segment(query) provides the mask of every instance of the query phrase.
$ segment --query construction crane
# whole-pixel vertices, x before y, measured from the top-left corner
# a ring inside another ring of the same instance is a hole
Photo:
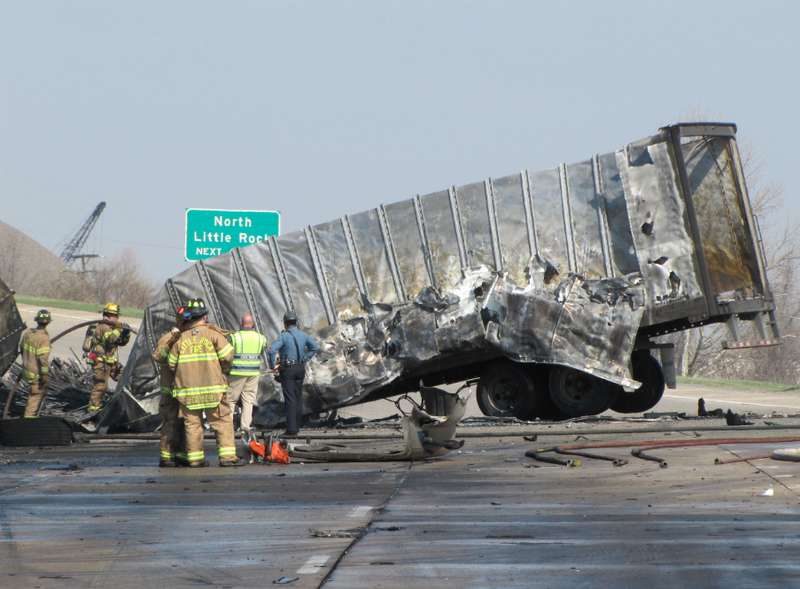
[[[106,206],[106,202],[100,202],[91,214],[85,221],[60,255],[60,259],[70,266],[74,260],[81,259],[84,272],[87,258],[99,257],[99,254],[84,254],[80,253],[83,247],[101,214]]]

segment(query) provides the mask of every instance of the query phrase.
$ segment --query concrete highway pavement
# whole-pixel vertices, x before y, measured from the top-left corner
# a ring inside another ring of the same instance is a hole
[[[581,468],[569,468],[536,462],[524,456],[527,449],[574,442],[576,436],[548,436],[537,443],[526,442],[511,428],[497,436],[468,438],[463,449],[440,459],[405,463],[303,463],[218,469],[211,444],[206,447],[213,466],[203,469],[158,469],[157,442],[100,441],[50,449],[0,448],[0,585],[5,589],[52,588],[265,587],[282,580],[297,588],[518,588],[631,587],[666,588],[797,587],[800,580],[798,518],[800,463],[763,460],[715,465],[714,460],[766,454],[785,444],[722,442],[709,446],[652,450],[653,454],[668,460],[669,468],[630,457],[630,448],[597,449],[593,451],[631,460],[627,466],[615,467],[608,462],[583,458]],[[662,440],[677,443],[721,435],[702,431],[695,432],[655,432],[633,436],[585,435],[587,442]],[[733,428],[723,437],[756,435]],[[800,431],[776,431],[770,435],[800,435]],[[73,464],[81,470],[51,470]]]
[[[796,587],[800,584],[800,513],[800,463],[760,459],[717,465],[713,461],[767,455],[778,447],[798,447],[794,441],[747,444],[738,438],[800,436],[798,429],[708,431],[708,426],[725,427],[722,419],[674,422],[545,424],[485,428],[459,427],[466,446],[440,459],[403,463],[303,463],[218,469],[213,442],[205,445],[213,466],[203,469],[159,469],[157,441],[90,440],[64,447],[0,449],[0,584],[4,589],[185,587],[263,587],[282,580],[294,587],[358,588],[463,587],[623,588]],[[698,397],[705,397],[707,409],[798,414],[800,396],[794,393],[767,393],[678,385],[653,411],[696,413]],[[648,452],[669,462],[668,468],[631,457],[629,446],[592,451],[631,461],[625,467],[583,457],[579,469],[537,462],[525,456],[526,450],[579,442],[639,444],[647,440],[673,442],[715,441],[709,446],[663,448]],[[381,401],[339,411],[368,419],[398,412],[392,403]],[[53,335],[67,328],[55,321],[94,319],[96,314],[55,313]],[[767,418],[756,421],[797,428],[799,419]],[[79,332],[63,354],[79,353],[83,334]],[[606,431],[624,426],[644,433],[614,434]],[[537,443],[523,440],[522,431],[539,435]],[[473,397],[467,415],[480,415]],[[676,425],[689,431],[663,431]]]

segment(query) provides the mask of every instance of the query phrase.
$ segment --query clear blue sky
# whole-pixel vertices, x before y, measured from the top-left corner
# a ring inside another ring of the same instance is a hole
[[[101,200],[109,204],[88,249],[108,256],[129,245],[159,282],[190,266],[183,259],[184,212],[187,207],[280,210],[284,233],[449,186],[580,161],[650,135],[694,108],[738,125],[740,137],[752,141],[765,158],[764,180],[784,182],[789,211],[797,214],[800,179],[795,172],[800,98],[800,2],[508,2],[498,1],[236,2],[0,1],[0,218],[51,248],[70,235]]]

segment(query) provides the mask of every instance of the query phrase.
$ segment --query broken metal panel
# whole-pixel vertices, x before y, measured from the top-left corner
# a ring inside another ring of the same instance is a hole
[[[515,175],[492,180],[499,241],[502,254],[502,267],[514,281],[518,285],[522,286],[528,283],[527,269],[529,261],[536,249],[531,247],[533,240],[529,240],[528,225],[528,209],[526,201],[526,196],[523,190],[521,175]]]
[[[754,250],[754,244],[748,233],[743,200],[737,184],[727,137],[695,140],[682,145],[685,162],[713,295],[753,287],[760,283]]]
[[[233,255],[229,256],[215,264],[198,263],[198,267],[204,267],[210,286],[206,286],[203,293],[198,293],[193,296],[206,297],[205,302],[211,310],[208,318],[209,322],[219,325],[238,326],[241,318],[249,310],[250,304],[247,299]]]
[[[160,371],[152,357],[155,350],[158,339],[173,328],[176,324],[175,317],[175,308],[168,297],[160,297],[146,308],[139,332],[133,343],[125,369],[116,388],[117,391],[127,390],[139,393],[156,389],[160,390]]]
[[[495,255],[492,240],[492,233],[485,184],[481,182],[457,188],[455,192],[458,202],[459,219],[467,257],[466,266],[485,266],[489,268],[499,270],[495,265]]]
[[[641,287],[641,276],[637,273],[626,277],[598,280],[584,280],[576,275],[571,285],[565,280],[558,298],[564,298],[552,345],[552,362],[572,367],[629,387],[636,388],[641,384],[629,379],[628,364],[643,311],[644,293]]]
[[[247,310],[253,317],[256,331],[263,334],[266,330],[266,323],[262,317],[255,289],[249,273],[245,265],[242,257],[240,248],[233,248],[232,255],[234,261],[247,303]]]
[[[287,282],[295,312],[302,318],[303,329],[313,331],[323,330],[330,326],[325,306],[311,256],[309,246],[305,232],[299,231],[294,233],[275,238],[279,254],[280,263]]]
[[[631,223],[629,217],[623,182],[617,164],[616,154],[612,153],[598,157],[600,176],[600,184],[605,205],[606,216],[611,253],[612,276],[619,276],[626,275],[639,270],[639,264],[631,231]]]
[[[589,279],[601,278],[606,277],[605,257],[603,245],[604,239],[601,229],[601,220],[604,216],[600,195],[596,191],[593,167],[591,160],[566,167],[569,190],[569,204],[576,263],[576,272]]]
[[[398,301],[397,291],[394,281],[390,265],[385,241],[376,209],[349,216],[350,226],[361,264],[370,302],[383,302],[390,303]]]
[[[199,280],[201,293],[196,294],[193,296],[203,298],[208,311],[207,318],[212,323],[219,324],[223,323],[224,318],[214,286],[205,263],[201,260],[195,264],[194,268]]]
[[[694,260],[694,245],[685,227],[684,206],[676,181],[674,170],[666,144],[660,143],[640,148],[631,148],[617,154],[617,162],[624,185],[628,206],[628,212],[637,254],[647,290],[647,301],[654,305],[685,299],[702,298],[703,293],[698,283]]]
[[[26,326],[22,320],[15,302],[14,292],[0,279],[0,377],[5,373],[17,357],[21,338]]]
[[[565,231],[564,214],[562,203],[561,175],[558,169],[529,173],[531,199],[535,222],[535,226],[539,250],[539,257],[549,263],[558,275],[564,275],[570,271],[570,262]],[[549,289],[554,289],[559,280],[545,280],[544,285]]]
[[[319,249],[319,255],[332,299],[339,320],[348,320],[363,313],[362,298],[351,261],[346,235],[341,221],[337,220],[317,226],[313,229]]]
[[[261,242],[239,250],[243,265],[247,272],[259,307],[259,314],[264,326],[263,334],[270,340],[274,339],[283,328],[282,318],[289,306],[282,294],[278,276],[268,244]]]
[[[461,282],[462,268],[460,258],[460,244],[456,233],[453,212],[448,191],[443,191],[420,197],[423,212],[431,259],[437,290],[441,293],[448,291]]]
[[[463,446],[463,440],[455,440],[456,427],[465,414],[468,397],[456,396],[451,413],[443,417],[432,415],[413,406],[410,414],[403,413],[401,417],[401,425],[403,433],[403,448],[392,447],[391,442],[375,439],[368,442],[354,442],[348,445],[313,445],[289,444],[289,453],[294,458],[332,462],[372,462],[416,460],[441,456]]]
[[[384,206],[388,227],[391,232],[394,249],[400,274],[407,296],[418,293],[426,286],[430,286],[430,280],[426,267],[424,249],[416,222],[416,218],[413,201],[408,200]]]
[[[487,290],[487,295],[481,300],[483,315],[486,319],[486,340],[512,359],[523,362],[534,362],[545,363],[551,361],[552,345],[562,306],[549,291],[530,285],[526,288],[518,288],[512,283],[497,276]],[[536,325],[535,329],[520,329],[516,327],[534,321]]]
[[[531,286],[522,290],[507,280],[497,277],[491,286],[483,303],[489,321],[486,326],[487,340],[502,351],[507,357],[520,361],[557,364],[570,366],[626,386],[640,386],[628,378],[627,365],[643,311],[644,293],[638,272],[629,276],[612,279],[586,280],[575,274],[569,274],[560,281],[554,297],[550,292]],[[522,325],[535,320],[536,329],[519,329]]]

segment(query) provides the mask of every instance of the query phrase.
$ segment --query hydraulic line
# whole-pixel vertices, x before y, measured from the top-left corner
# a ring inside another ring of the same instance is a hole
[[[756,460],[772,458],[772,454],[767,455],[753,456],[748,457],[744,457],[728,460],[724,460],[715,459],[714,465],[726,464]]]
[[[555,448],[553,449],[556,453],[580,456],[582,457],[612,462],[613,466],[622,466],[628,464],[628,459],[622,459],[611,456],[573,450],[569,451],[560,450],[560,448]]]
[[[715,445],[764,443],[783,443],[800,442],[800,437],[775,437],[771,438],[729,438],[698,440],[687,440],[680,442],[646,441],[634,442],[630,441],[620,442],[591,443],[559,446],[530,451],[526,452],[526,456],[540,460],[539,453],[544,452],[553,452],[567,454],[588,449],[638,447],[631,451],[634,456],[648,460],[659,462],[662,468],[667,466],[667,461],[643,453],[643,449],[678,448]]]

